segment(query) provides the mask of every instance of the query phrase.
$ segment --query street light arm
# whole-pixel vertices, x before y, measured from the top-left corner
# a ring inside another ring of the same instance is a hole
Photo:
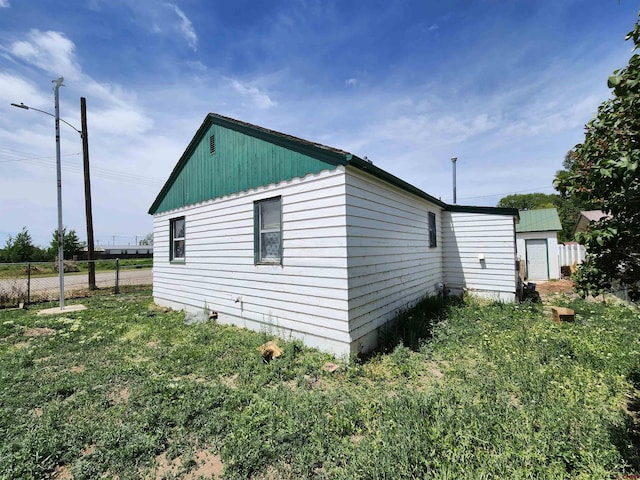
[[[18,104],[14,103],[11,103],[11,107],[12,106],[26,110],[33,110],[42,113],[51,117],[55,118],[55,115],[45,111],[32,107],[26,105],[22,103]],[[74,126],[65,120],[61,118],[58,120],[66,124],[77,132],[81,137],[83,133]]]

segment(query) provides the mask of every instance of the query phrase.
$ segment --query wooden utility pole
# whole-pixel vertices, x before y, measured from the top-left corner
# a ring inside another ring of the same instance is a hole
[[[94,246],[91,193],[90,178],[89,156],[88,141],[87,122],[86,113],[86,101],[85,97],[81,97],[81,131],[83,150],[84,182],[86,223],[87,233],[87,248],[88,270],[88,279],[89,289],[93,290],[97,289],[95,275]]]

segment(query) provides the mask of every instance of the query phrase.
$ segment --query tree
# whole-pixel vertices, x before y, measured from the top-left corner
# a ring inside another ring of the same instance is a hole
[[[640,46],[640,17],[626,39],[634,42],[634,52],[627,66],[614,72],[607,82],[613,90],[613,97],[599,105],[597,116],[586,125],[584,142],[575,146],[565,164],[566,170],[558,172],[554,184],[564,197],[580,202],[585,202],[611,216],[590,224],[588,231],[579,234],[579,240],[587,247],[587,258],[575,274],[579,292],[583,295],[595,295],[612,289],[615,281],[637,292],[640,281],[640,183],[639,178],[640,168],[640,56],[637,52]]]
[[[4,250],[4,261],[12,263],[24,262],[34,260],[33,258],[36,248],[33,244],[31,237],[26,227],[23,227],[22,231],[15,236],[15,238],[9,236],[6,242]]]
[[[71,259],[80,253],[83,246],[76,233],[72,228],[67,234],[66,227],[63,227],[63,239],[64,259]],[[58,239],[58,228],[52,234],[52,239],[50,245],[49,251],[52,256],[56,256],[58,253],[59,240]]]
[[[529,210],[555,207],[555,203],[558,195],[554,194],[534,193],[527,194],[513,194],[505,196],[498,202],[497,206],[503,208],[515,208],[519,210]]]
[[[149,232],[142,240],[139,241],[139,245],[144,245],[149,246],[153,245],[153,232]]]

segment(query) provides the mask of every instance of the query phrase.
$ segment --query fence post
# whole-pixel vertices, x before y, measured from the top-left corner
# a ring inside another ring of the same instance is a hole
[[[120,271],[119,262],[119,258],[116,258],[116,270],[115,289],[115,294],[119,294],[119,275]]]
[[[31,270],[31,263],[28,263],[27,272],[27,294],[26,305],[30,304],[30,290]]]

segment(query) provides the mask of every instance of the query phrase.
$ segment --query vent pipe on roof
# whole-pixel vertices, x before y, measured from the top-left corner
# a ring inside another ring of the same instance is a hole
[[[453,204],[457,204],[456,182],[456,167],[457,157],[453,157],[451,158],[453,169]]]

